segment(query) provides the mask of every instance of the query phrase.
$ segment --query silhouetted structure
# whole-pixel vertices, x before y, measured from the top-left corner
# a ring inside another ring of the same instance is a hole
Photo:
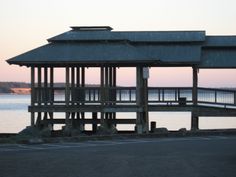
[[[22,66],[26,66],[31,68],[31,104],[28,111],[31,112],[31,126],[36,125],[40,127],[56,124],[66,124],[66,127],[83,129],[84,124],[92,124],[95,133],[98,124],[110,127],[117,124],[136,124],[136,129],[138,133],[148,132],[149,127],[148,112],[153,111],[192,111],[192,121],[191,126],[192,130],[198,129],[198,116],[236,116],[236,95],[235,91],[216,89],[198,88],[198,70],[202,68],[236,68],[236,36],[206,36],[204,31],[164,31],[126,32],[112,31],[112,28],[108,26],[83,26],[81,27],[72,27],[72,30],[49,39],[48,44],[7,60],[8,64],[16,64]],[[193,87],[171,88],[147,87],[149,67],[193,67]],[[136,87],[116,87],[116,77],[117,67],[136,67]],[[100,87],[85,87],[85,67],[100,67]],[[54,68],[65,68],[65,87],[54,87]],[[136,112],[137,116],[136,119],[120,119],[116,118],[116,112]],[[54,93],[58,90],[63,90],[65,94],[65,100],[60,101],[54,100]],[[65,113],[65,118],[61,119],[56,119],[54,112],[61,112]],[[92,119],[85,118],[85,112],[92,112]],[[35,115],[37,119],[35,123]]]

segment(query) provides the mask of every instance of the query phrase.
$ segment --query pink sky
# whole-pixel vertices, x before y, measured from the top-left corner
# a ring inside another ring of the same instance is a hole
[[[184,0],[175,1],[171,0],[127,1],[123,0],[117,1],[100,0],[99,2],[90,0],[85,1],[79,0],[41,0],[39,1],[25,0],[20,1],[16,0],[2,0],[0,7],[0,24],[1,28],[0,39],[0,81],[20,81],[29,82],[29,71],[26,67],[12,66],[8,65],[5,61],[7,59],[47,43],[46,39],[69,30],[69,26],[92,25],[110,25],[116,30],[152,30],[156,31],[161,30],[206,30],[207,34],[212,35],[236,35],[236,13],[235,9],[236,5],[236,0],[200,0],[196,1]],[[190,86],[192,82],[192,73],[191,68],[152,68],[149,81],[149,85],[168,86]],[[199,85],[213,87],[217,86],[222,87],[236,87],[236,70],[200,70],[199,77]],[[135,70],[120,68],[118,71],[118,85],[135,85]],[[88,69],[86,78],[88,83],[97,83],[98,79],[96,69]],[[63,81],[63,73],[59,73],[56,77],[56,81]]]

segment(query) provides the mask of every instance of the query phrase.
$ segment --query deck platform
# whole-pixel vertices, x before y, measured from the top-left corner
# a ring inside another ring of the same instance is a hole
[[[65,123],[66,129],[74,128],[84,130],[84,124],[91,123],[95,129],[97,125],[110,128],[115,126],[120,123],[134,123],[134,120],[120,120],[115,113],[120,112],[132,112],[136,114],[135,120],[136,130],[138,134],[148,133],[150,128],[149,116],[149,112],[168,111],[176,111],[191,112],[191,130],[198,130],[198,118],[201,116],[236,116],[236,90],[212,88],[203,88],[198,86],[198,76],[199,70],[206,69],[221,69],[236,68],[236,36],[207,36],[204,31],[161,31],[113,31],[113,28],[106,26],[83,26],[81,27],[74,27],[69,31],[48,39],[48,44],[22,54],[7,60],[8,64],[14,64],[31,68],[31,103],[28,110],[31,114],[31,126],[36,126],[42,129],[49,126],[53,129],[53,124],[61,123]],[[148,87],[149,73],[149,69],[157,67],[188,67],[192,69],[192,87]],[[135,75],[136,75],[134,87],[126,87],[118,86],[117,81],[117,73],[119,67],[127,67],[135,69]],[[88,87],[86,77],[86,68],[94,68],[99,69],[98,76],[98,87]],[[55,69],[63,69],[65,78],[63,87],[56,87],[55,80]],[[57,120],[56,114],[54,114],[60,112],[65,113],[64,120]],[[91,113],[93,121],[87,119],[85,115],[87,112]],[[63,95],[63,99],[57,99],[56,94],[59,93]],[[79,124],[79,128],[75,126]]]

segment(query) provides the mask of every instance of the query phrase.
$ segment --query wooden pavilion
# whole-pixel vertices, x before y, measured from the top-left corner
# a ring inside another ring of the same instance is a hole
[[[204,68],[236,68],[236,36],[207,36],[204,31],[114,31],[110,26],[81,26],[79,27],[74,27],[69,31],[48,39],[48,44],[22,54],[7,60],[9,64],[31,67],[31,104],[28,109],[31,114],[31,125],[41,128],[56,124],[65,124],[68,129],[74,128],[83,130],[85,124],[91,124],[95,133],[98,125],[110,127],[120,124],[135,124],[137,133],[141,133],[150,132],[148,114],[151,111],[192,111],[191,127],[192,131],[198,129],[198,116],[236,116],[236,95],[235,91],[229,90],[202,88],[198,88],[198,70]],[[193,87],[188,87],[172,88],[148,87],[149,67],[192,67],[193,75]],[[116,85],[117,67],[136,67],[136,87],[120,87]],[[85,67],[100,67],[100,87],[89,87],[85,85]],[[54,72],[55,68],[65,68],[65,87],[55,87],[54,80]],[[120,119],[116,117],[116,112],[136,112],[136,119]],[[59,90],[64,92],[65,100],[55,100],[55,92]],[[65,113],[65,118],[59,119],[53,115],[57,112]],[[92,112],[92,118],[87,118],[84,112]],[[209,96],[205,99],[204,94]]]

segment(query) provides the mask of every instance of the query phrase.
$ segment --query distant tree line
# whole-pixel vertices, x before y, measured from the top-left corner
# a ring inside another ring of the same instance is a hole
[[[0,93],[12,93],[12,88],[30,88],[30,83],[22,82],[0,82]],[[54,87],[65,87],[65,83],[54,83]],[[236,90],[236,88],[232,87],[221,87],[221,89],[234,90]],[[86,84],[86,86],[91,87],[97,87],[100,85],[94,84]],[[37,87],[37,82],[36,85]]]
[[[30,86],[30,84],[29,83],[21,82],[0,82],[0,93],[9,93],[13,92],[11,90],[11,88],[29,88]]]
[[[10,89],[15,88],[30,88],[30,84],[29,83],[21,82],[0,82],[0,93],[12,93],[12,90]],[[65,83],[54,83],[54,87],[65,87]],[[90,87],[94,86],[98,86],[99,85],[94,85],[88,84],[85,86],[90,86]],[[37,86],[37,83],[36,84]]]

